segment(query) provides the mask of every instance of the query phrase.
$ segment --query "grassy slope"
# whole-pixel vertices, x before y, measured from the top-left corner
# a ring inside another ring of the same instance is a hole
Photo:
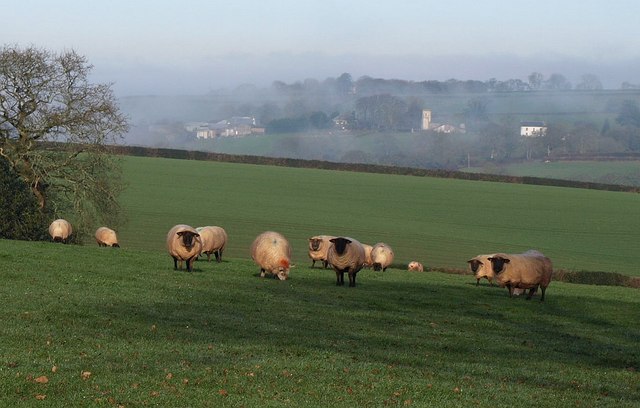
[[[502,174],[518,176],[527,176],[573,180],[601,183],[640,186],[640,161],[633,161],[581,161],[535,162],[520,163],[497,167],[462,169],[466,171]]]
[[[334,287],[334,273],[298,265],[288,282],[258,279],[255,267],[247,259],[229,259],[221,264],[197,262],[194,273],[173,272],[165,254],[154,249],[82,247],[39,242],[0,241],[0,295],[5,305],[1,311],[0,402],[2,406],[140,406],[413,406],[535,406],[544,407],[573,406],[631,407],[640,405],[640,355],[638,350],[640,302],[636,289],[551,283],[545,303],[508,298],[504,290],[484,285],[476,288],[471,277],[436,273],[411,273],[395,269],[382,273],[362,271],[358,288]]]
[[[282,232],[290,239],[294,250],[294,263],[305,266],[309,262],[306,251],[308,237],[318,234],[348,235],[370,244],[381,241],[389,243],[395,250],[397,264],[419,259],[428,267],[466,269],[466,260],[477,254],[499,251],[518,252],[536,247],[552,258],[557,268],[617,272],[640,276],[636,261],[640,231],[640,195],[632,194],[548,187],[303,169],[180,160],[125,157],[123,161],[125,173],[130,185],[122,199],[129,216],[129,223],[119,231],[122,244],[130,248],[163,251],[166,231],[174,224],[185,223],[195,226],[218,225],[225,227],[229,235],[229,246],[225,256],[249,259],[248,249],[253,238],[262,231],[272,229]]]

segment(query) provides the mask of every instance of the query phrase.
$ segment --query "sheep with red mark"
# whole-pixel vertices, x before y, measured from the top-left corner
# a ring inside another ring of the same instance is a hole
[[[334,236],[324,235],[317,235],[309,238],[309,247],[308,254],[312,261],[312,269],[315,265],[315,262],[318,261],[322,262],[324,268],[328,268],[327,253],[329,248],[331,244],[330,239],[335,238]]]
[[[260,268],[260,277],[264,277],[267,272],[281,280],[287,280],[289,277],[291,258],[291,247],[288,241],[282,234],[272,231],[267,231],[258,235],[252,243],[250,251],[252,259]]]
[[[218,264],[222,261],[222,254],[227,243],[228,236],[224,228],[217,226],[207,226],[195,228],[200,235],[202,246],[200,255],[205,254],[207,255],[207,261],[211,262],[211,256],[213,253]]]
[[[358,241],[352,238],[346,237],[337,237],[330,240],[332,244],[328,250],[327,259],[336,273],[337,285],[339,286],[344,285],[344,273],[347,273],[349,278],[349,287],[355,287],[357,273],[361,270],[365,263],[365,251],[362,244]]]
[[[174,262],[174,270],[182,269],[183,262],[186,262],[186,271],[192,272],[193,263],[197,256],[201,253],[202,245],[199,233],[191,226],[184,224],[178,224],[171,228],[167,234],[166,239],[166,246],[168,251]]]
[[[487,259],[491,262],[491,267],[496,277],[497,283],[502,287],[508,287],[510,298],[514,293],[514,289],[530,289],[526,299],[529,300],[540,286],[541,290],[541,301],[544,301],[545,292],[552,278],[553,269],[551,260],[540,252],[535,250],[530,250],[521,254],[511,254],[497,253]]]
[[[95,234],[95,238],[97,243],[100,247],[120,247],[117,237],[116,233],[113,229],[106,227],[101,227],[96,230]]]
[[[51,237],[54,242],[67,243],[70,236],[72,235],[73,231],[72,225],[68,221],[64,219],[55,219],[50,225],[48,230]]]
[[[394,252],[388,244],[380,242],[373,245],[371,252],[371,258],[373,269],[376,271],[385,271],[392,263],[394,259]]]

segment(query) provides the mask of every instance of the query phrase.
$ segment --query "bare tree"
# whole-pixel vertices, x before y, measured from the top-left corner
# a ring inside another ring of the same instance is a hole
[[[34,47],[23,49],[13,46],[4,46],[0,51],[0,160],[6,160],[10,167],[27,184],[37,200],[41,211],[52,208],[54,213],[69,212],[79,225],[85,225],[95,220],[116,219],[119,214],[117,196],[123,187],[115,158],[108,154],[108,146],[117,142],[128,129],[127,119],[120,112],[109,85],[89,83],[88,76],[92,68],[83,57],[71,50],[58,54]]]

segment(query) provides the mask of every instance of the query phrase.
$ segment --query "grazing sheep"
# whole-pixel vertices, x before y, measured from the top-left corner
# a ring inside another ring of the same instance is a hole
[[[477,280],[477,286],[479,285],[479,281],[483,278],[487,279],[492,286],[493,284],[493,279],[495,279],[495,275],[491,266],[491,261],[490,263],[489,258],[495,254],[482,254],[477,256],[467,261],[469,269],[474,275]]]
[[[327,252],[331,244],[330,239],[335,238],[334,236],[322,235],[317,235],[309,238],[309,249],[308,254],[312,261],[312,268],[314,267],[316,261],[321,261],[325,270],[328,266],[327,257]]]
[[[289,276],[291,256],[291,246],[285,237],[279,233],[271,231],[266,231],[256,237],[251,246],[251,256],[254,261],[261,269],[260,277],[264,277],[265,273],[269,273],[281,280],[286,280]]]
[[[541,301],[544,301],[545,292],[551,280],[553,270],[551,260],[538,251],[530,250],[521,254],[511,254],[497,253],[487,259],[491,262],[492,269],[500,286],[508,288],[510,297],[513,296],[514,289],[530,289],[526,299],[530,299],[540,286],[541,290]]]
[[[101,227],[96,230],[95,234],[95,238],[98,245],[102,247],[120,247],[115,231],[107,227]]]
[[[202,246],[201,254],[206,254],[209,263],[211,259],[211,254],[214,254],[215,258],[218,263],[221,262],[221,258],[227,242],[227,233],[222,227],[216,226],[197,227],[196,229],[200,235]]]
[[[349,279],[349,287],[356,287],[356,278],[357,272],[361,270],[365,263],[365,251],[362,244],[353,238],[345,237],[337,237],[330,240],[332,244],[329,249],[327,255],[327,259],[336,273],[337,285],[344,285],[344,272],[348,273]]]
[[[384,243],[378,243],[373,246],[371,253],[371,258],[374,271],[386,271],[387,267],[390,266],[394,259],[394,253],[391,247]]]
[[[63,219],[57,219],[50,224],[49,229],[49,233],[52,238],[54,242],[58,242],[67,243],[70,236],[72,235],[73,231],[71,224],[67,220]]]
[[[373,248],[372,246],[367,244],[361,243],[364,249],[365,253],[365,263],[363,267],[370,268],[371,268],[373,264],[371,256],[371,252]]]
[[[423,272],[424,270],[424,269],[423,265],[419,262],[415,261],[411,261],[408,265],[408,271],[416,271]]]
[[[194,260],[201,253],[202,245],[199,234],[195,229],[190,226],[183,224],[178,224],[171,228],[167,234],[166,243],[167,249],[174,262],[174,269],[177,270],[179,262],[179,268],[182,269],[183,261],[186,261],[186,269],[191,273]]]

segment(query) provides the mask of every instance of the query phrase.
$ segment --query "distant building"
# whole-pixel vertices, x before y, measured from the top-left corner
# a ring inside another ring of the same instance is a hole
[[[265,128],[257,126],[255,118],[251,117],[233,117],[228,120],[223,120],[213,123],[192,123],[185,126],[188,131],[195,132],[197,139],[211,139],[219,137],[239,137],[254,134],[265,134]]]
[[[424,130],[429,130],[430,128],[432,118],[431,115],[431,110],[423,110],[422,113],[422,122],[421,129]]]
[[[520,135],[524,137],[535,137],[542,136],[546,135],[547,130],[547,126],[545,122],[539,121],[524,121],[520,123]]]

